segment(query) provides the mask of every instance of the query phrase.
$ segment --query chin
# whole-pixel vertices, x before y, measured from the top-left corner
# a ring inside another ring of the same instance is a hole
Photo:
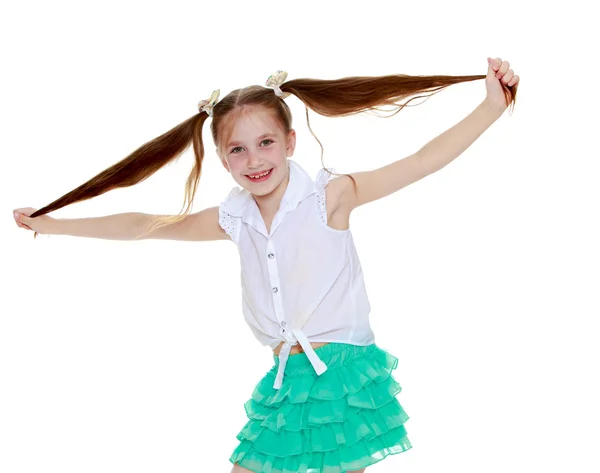
[[[276,190],[279,186],[281,182],[277,182],[276,184],[271,183],[268,185],[260,186],[256,186],[256,187],[253,191],[254,194],[260,196],[265,196],[270,194]]]

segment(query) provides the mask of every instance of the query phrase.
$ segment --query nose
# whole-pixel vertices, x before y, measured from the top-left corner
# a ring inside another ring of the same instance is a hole
[[[250,152],[248,157],[247,164],[249,168],[256,168],[260,167],[261,161],[259,157],[254,153]]]

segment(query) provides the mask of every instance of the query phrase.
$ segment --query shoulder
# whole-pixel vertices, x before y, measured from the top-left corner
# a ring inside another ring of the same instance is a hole
[[[237,186],[232,188],[228,195],[223,199],[218,207],[218,217],[219,224],[225,231],[232,241],[236,242],[237,244],[241,226],[241,219],[248,200],[248,191]]]
[[[352,192],[352,181],[350,177],[344,174],[338,175],[334,169],[330,169],[331,174],[325,169],[321,169],[317,175],[316,182],[317,191],[321,194],[322,198],[326,205],[327,225],[338,230],[347,230],[349,227],[349,219],[351,208],[348,204],[351,200],[347,198],[349,192]]]
[[[317,191],[326,193],[327,201],[331,203],[336,210],[339,207],[343,207],[348,200],[347,198],[353,191],[353,181],[347,174],[338,174],[335,169],[330,169],[331,173],[330,173],[325,169],[320,169],[317,175],[316,182]]]
[[[241,216],[246,204],[248,197],[248,191],[237,186],[234,186],[230,191],[226,197],[222,200],[219,206],[220,210],[229,214],[233,216]]]

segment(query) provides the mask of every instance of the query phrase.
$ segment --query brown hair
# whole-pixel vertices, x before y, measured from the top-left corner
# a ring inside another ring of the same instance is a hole
[[[358,76],[332,80],[296,79],[285,82],[280,86],[281,91],[295,96],[305,104],[308,127],[322,149],[321,160],[323,164],[323,146],[311,130],[308,115],[308,108],[319,114],[330,117],[347,116],[368,111],[384,111],[378,107],[388,105],[397,109],[388,118],[399,112],[414,99],[431,96],[452,84],[484,79],[487,75],[446,76],[442,75],[416,76],[398,74],[382,76]],[[71,204],[95,197],[113,189],[132,186],[146,179],[168,163],[175,160],[192,144],[194,152],[194,166],[186,182],[183,214],[157,218],[148,233],[160,227],[180,221],[190,213],[201,174],[204,151],[202,132],[208,114],[202,110],[165,133],[144,144],[123,159],[60,198],[31,214],[30,219],[45,214]],[[217,102],[213,109],[213,115],[210,127],[212,138],[220,151],[228,139],[237,115],[245,106],[263,106],[272,113],[286,135],[292,129],[292,116],[288,105],[269,88],[254,85],[241,89],[234,90]],[[503,86],[507,104],[514,108],[518,83],[512,87]],[[410,97],[404,104],[397,102]]]

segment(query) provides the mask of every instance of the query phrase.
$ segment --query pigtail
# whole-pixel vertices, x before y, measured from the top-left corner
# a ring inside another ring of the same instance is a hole
[[[323,165],[323,146],[311,129],[308,114],[308,108],[321,115],[329,117],[336,117],[347,116],[369,111],[391,113],[383,118],[390,118],[407,106],[415,99],[428,98],[451,85],[464,82],[485,79],[487,75],[474,75],[454,76],[442,75],[420,76],[413,76],[402,74],[380,76],[355,76],[332,80],[324,80],[304,78],[287,81],[280,85],[281,92],[293,94],[305,104],[307,122],[309,129],[321,147],[321,161],[324,169],[331,174],[350,177],[356,187],[353,177],[347,174],[339,174],[331,171]],[[514,87],[503,86],[507,104],[514,108],[516,101],[517,83]],[[381,106],[391,106],[396,111],[382,110]],[[402,103],[398,103],[405,99],[409,99]]]
[[[195,163],[186,183],[184,203],[182,207],[185,213],[172,216],[158,217],[146,234],[158,228],[180,221],[190,213],[200,177],[204,155],[204,148],[202,140],[202,127],[208,116],[206,112],[202,111],[186,120],[175,127],[154,139],[144,144],[120,161],[101,172],[83,184],[44,207],[31,214],[29,218],[34,218],[74,203],[83,201],[100,195],[117,188],[129,187],[142,182],[168,163],[177,159],[192,143],[194,152]],[[38,235],[35,231],[34,238]]]
[[[281,90],[292,94],[299,98],[306,106],[321,115],[331,117],[351,115],[371,110],[380,110],[379,107],[384,105],[396,107],[396,111],[387,118],[394,115],[416,98],[429,97],[451,85],[464,82],[485,79],[487,75],[450,76],[446,75],[414,76],[402,74],[381,76],[368,76],[348,77],[334,80],[296,79],[285,82],[280,86]],[[515,104],[517,86],[509,87],[503,85],[508,104]],[[400,100],[411,97],[406,103],[398,103]],[[426,95],[416,95],[422,93]]]

